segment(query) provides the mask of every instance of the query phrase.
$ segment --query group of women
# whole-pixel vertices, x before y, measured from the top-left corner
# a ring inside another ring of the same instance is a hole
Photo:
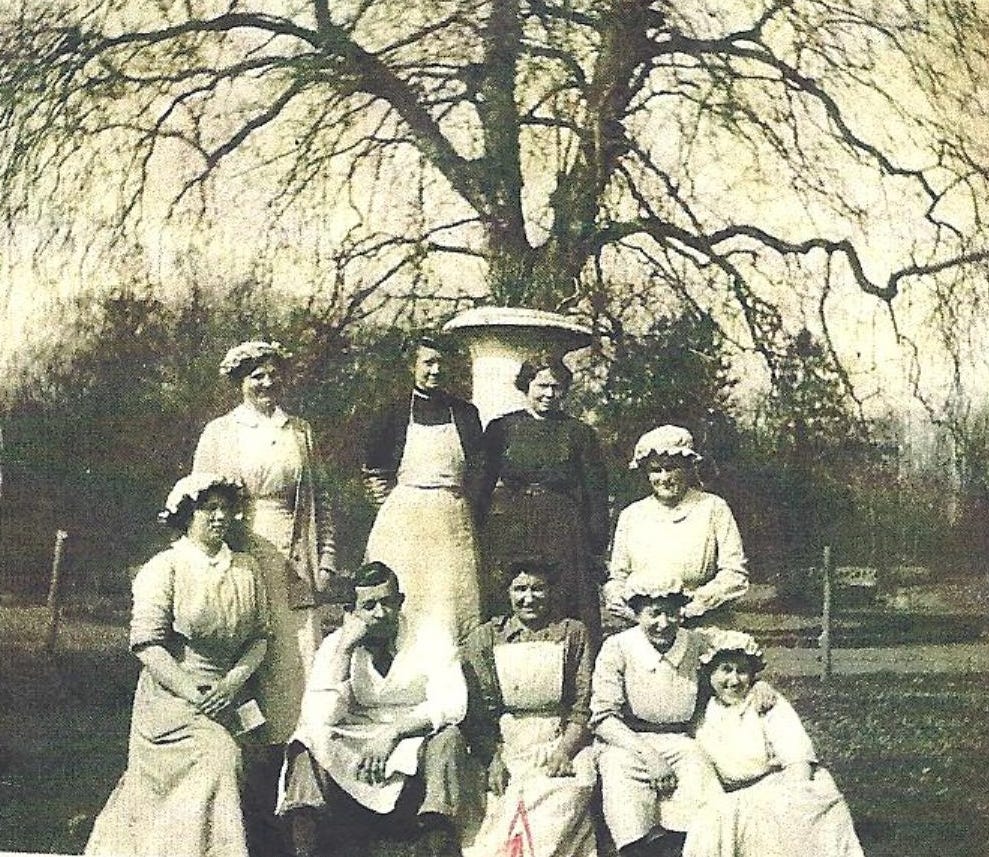
[[[590,705],[592,665],[602,642],[601,607],[632,626],[639,620],[627,593],[673,590],[684,594],[683,618],[706,621],[747,590],[747,576],[739,531],[725,501],[701,489],[694,466],[700,458],[686,429],[666,425],[642,435],[629,466],[646,472],[651,493],[619,514],[605,580],[609,517],[606,473],[595,431],[560,408],[572,376],[559,358],[538,356],[524,362],[515,381],[527,405],[482,427],[475,407],[442,389],[446,357],[441,341],[421,339],[412,353],[413,389],[374,418],[368,436],[363,477],[379,508],[364,558],[387,563],[399,577],[410,627],[446,631],[461,644],[472,704],[464,728],[487,770],[488,801],[479,829],[470,832],[464,852],[474,857],[505,854],[594,855],[595,834],[586,811],[595,782]],[[271,821],[252,851],[279,853],[273,798],[282,750],[295,725],[307,670],[321,638],[317,606],[340,587],[331,522],[309,423],[282,410],[278,391],[289,354],[276,342],[250,341],[230,349],[219,368],[241,391],[242,403],[206,426],[195,453],[193,473],[177,482],[161,516],[181,534],[171,547],[152,559],[136,576],[130,646],[143,665],[134,703],[127,768],[95,825],[85,853],[243,857],[249,852],[242,800]],[[759,788],[760,800],[742,801],[708,810],[707,837],[687,838],[690,857],[789,853],[747,841],[746,813],[779,809],[768,782],[796,756],[816,780],[816,762],[795,717],[783,716],[786,747],[776,748],[766,711],[747,714],[746,693],[722,698],[715,678],[726,658],[752,682],[762,662],[753,640],[711,646],[708,685],[695,704],[702,717],[697,736],[714,760],[737,736],[760,746],[727,763],[721,780],[733,796]],[[855,848],[830,847],[839,838],[828,832],[816,854],[853,857]],[[820,812],[818,816],[856,845],[850,821]],[[792,712],[777,693],[770,711]]]

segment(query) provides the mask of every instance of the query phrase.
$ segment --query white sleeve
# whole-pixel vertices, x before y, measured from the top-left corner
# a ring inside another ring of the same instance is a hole
[[[459,724],[466,716],[467,706],[467,687],[457,650],[451,644],[444,653],[430,653],[425,701],[415,707],[414,713],[429,718],[434,732],[446,726]]]
[[[688,608],[688,614],[697,615],[739,598],[748,590],[749,584],[748,570],[741,537],[736,521],[727,503],[716,496],[711,515],[711,526],[714,532],[717,549],[715,577],[695,590],[692,603],[693,611]]]
[[[763,716],[766,739],[776,761],[784,767],[799,762],[809,762],[814,763],[818,761],[813,745],[803,726],[797,713],[792,706],[782,695],[778,695],[775,705]]]
[[[348,712],[352,703],[351,689],[349,680],[342,682],[333,679],[331,665],[340,637],[340,631],[335,631],[322,642],[314,657],[301,704],[300,717],[297,732],[301,736],[315,736],[321,734],[323,730],[341,721]]]

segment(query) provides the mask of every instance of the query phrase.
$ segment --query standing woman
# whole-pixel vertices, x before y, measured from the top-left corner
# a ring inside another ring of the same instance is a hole
[[[133,706],[127,768],[96,821],[85,854],[154,857],[179,854],[189,857],[247,857],[247,848],[240,802],[241,751],[231,732],[236,704],[246,701],[246,684],[265,656],[269,627],[265,589],[256,563],[249,554],[231,552],[224,539],[237,509],[240,487],[220,476],[198,472],[179,480],[169,495],[161,519],[184,535],[142,567],[134,580],[130,648],[142,664]]]
[[[219,372],[239,387],[243,400],[232,411],[208,423],[195,451],[194,469],[220,473],[244,482],[247,498],[246,521],[250,549],[262,568],[271,603],[274,636],[259,674],[261,702],[268,720],[266,737],[271,744],[283,744],[293,732],[309,667],[322,636],[316,611],[317,595],[328,587],[334,574],[335,550],[327,499],[318,483],[311,428],[306,420],[286,414],[279,403],[284,365],[291,355],[277,342],[247,341],[229,350],[221,363]]]
[[[247,546],[259,564],[270,599],[273,632],[266,657],[258,672],[259,701],[267,721],[248,765],[246,803],[253,853],[286,851],[285,835],[273,813],[283,748],[295,726],[309,669],[322,637],[317,607],[318,597],[334,582],[335,552],[328,500],[321,487],[310,425],[304,419],[286,414],[279,403],[282,385],[282,371],[290,355],[278,342],[247,341],[229,350],[220,365],[220,372],[239,388],[243,400],[233,410],[206,425],[196,449],[193,469],[220,473],[243,482],[246,492]]]
[[[647,432],[637,442],[629,468],[645,470],[651,491],[650,495],[626,507],[618,517],[610,564],[610,578],[604,589],[609,612],[624,619],[632,618],[623,597],[629,586],[643,588],[680,587],[691,598],[683,617],[705,616],[706,621],[714,621],[709,612],[732,602],[746,593],[749,583],[742,540],[733,514],[724,499],[701,489],[695,466],[702,458],[693,448],[693,439],[688,429],[666,424]]]
[[[487,509],[481,539],[489,580],[498,580],[498,572],[519,556],[542,555],[560,570],[551,611],[554,619],[569,617],[583,621],[595,650],[601,643],[600,603],[596,578],[597,558],[606,548],[608,536],[607,476],[596,434],[591,427],[561,411],[561,403],[573,376],[560,359],[541,356],[525,360],[517,375],[514,386],[526,395],[526,407],[491,421],[484,433],[485,465],[482,508]],[[505,614],[504,594],[493,587],[486,594],[486,614]]]
[[[405,596],[404,610],[412,633],[428,625],[449,635],[455,642],[463,639],[480,621],[478,570],[479,561],[474,522],[474,504],[481,463],[481,424],[475,406],[446,392],[442,386],[447,361],[442,342],[429,336],[417,340],[412,367],[413,387],[410,394],[389,405],[372,420],[365,452],[364,475],[368,491],[380,507],[367,543],[365,562],[380,561],[395,571]]]

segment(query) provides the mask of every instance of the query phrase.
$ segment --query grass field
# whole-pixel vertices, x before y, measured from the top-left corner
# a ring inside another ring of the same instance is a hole
[[[868,857],[985,857],[989,852],[989,687],[983,674],[876,675],[836,676],[828,688],[811,678],[766,676],[796,704],[824,760],[847,796]],[[125,765],[131,696],[137,673],[136,661],[125,652],[126,636],[123,626],[74,619],[65,623],[55,663],[48,663],[38,647],[45,616],[41,608],[0,607],[6,653],[0,664],[0,850],[80,852],[93,818]]]

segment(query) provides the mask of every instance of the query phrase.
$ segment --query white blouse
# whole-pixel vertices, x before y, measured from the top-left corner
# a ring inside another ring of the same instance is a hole
[[[611,583],[623,586],[628,580],[640,580],[649,586],[679,585],[694,598],[687,610],[688,615],[698,615],[741,596],[748,589],[748,575],[741,537],[733,515],[726,502],[718,496],[691,488],[675,508],[668,508],[651,495],[626,507],[619,516],[614,537],[610,565]]]
[[[767,713],[760,715],[748,696],[741,704],[726,707],[714,698],[709,701],[695,735],[696,740],[712,761],[722,781],[726,786],[743,784],[771,772],[799,762],[815,763],[817,759],[812,743],[790,703],[777,693],[776,703]]]

